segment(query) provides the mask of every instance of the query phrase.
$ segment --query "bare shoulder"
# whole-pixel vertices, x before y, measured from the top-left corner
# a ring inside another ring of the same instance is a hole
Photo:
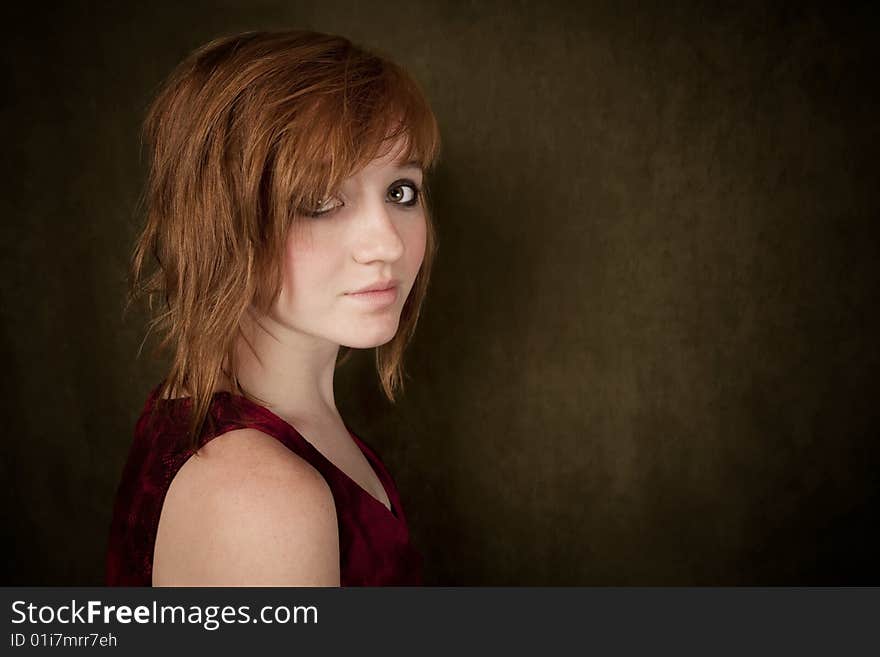
[[[213,439],[183,465],[172,481],[162,508],[153,561],[153,586],[262,586],[331,586],[339,584],[339,553],[337,519],[333,496],[327,483],[317,470],[274,438],[255,429],[247,428],[228,432]]]

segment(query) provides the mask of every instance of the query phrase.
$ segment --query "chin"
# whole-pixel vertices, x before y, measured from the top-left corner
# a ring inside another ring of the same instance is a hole
[[[340,343],[350,348],[367,349],[377,347],[385,344],[391,341],[395,336],[397,332],[397,326],[395,325],[392,330],[368,332],[363,332],[357,336],[352,336]]]
[[[368,349],[377,347],[389,343],[394,337],[394,333],[386,338],[370,340],[355,340],[344,342],[342,346],[346,346],[350,348],[361,349]]]

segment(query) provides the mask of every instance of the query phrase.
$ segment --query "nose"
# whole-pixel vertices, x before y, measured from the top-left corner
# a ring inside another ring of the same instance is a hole
[[[398,260],[402,256],[405,246],[391,209],[387,204],[381,201],[377,201],[364,208],[363,214],[353,223],[356,234],[354,242],[354,259],[360,263],[368,263],[374,261],[385,261],[392,262]]]

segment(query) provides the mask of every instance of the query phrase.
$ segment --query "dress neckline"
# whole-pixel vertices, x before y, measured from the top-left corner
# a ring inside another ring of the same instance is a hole
[[[248,405],[274,423],[279,425],[289,433],[299,439],[321,460],[336,472],[362,495],[379,507],[389,516],[400,522],[402,517],[385,479],[382,465],[371,450],[357,435],[352,432],[343,420],[346,430],[368,462],[373,470],[389,501],[390,508],[368,491],[314,446],[298,429],[266,407],[251,400],[246,397],[224,390],[212,392],[212,403],[219,399],[235,399],[237,403]],[[182,402],[191,406],[192,397],[177,397],[169,399],[159,399],[163,402]],[[161,385],[154,392],[157,396]]]

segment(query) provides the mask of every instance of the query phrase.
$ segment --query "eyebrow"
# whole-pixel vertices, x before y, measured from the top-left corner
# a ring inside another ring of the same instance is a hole
[[[413,160],[403,163],[397,163],[396,165],[398,169],[407,169],[412,168],[421,170],[420,162]]]

